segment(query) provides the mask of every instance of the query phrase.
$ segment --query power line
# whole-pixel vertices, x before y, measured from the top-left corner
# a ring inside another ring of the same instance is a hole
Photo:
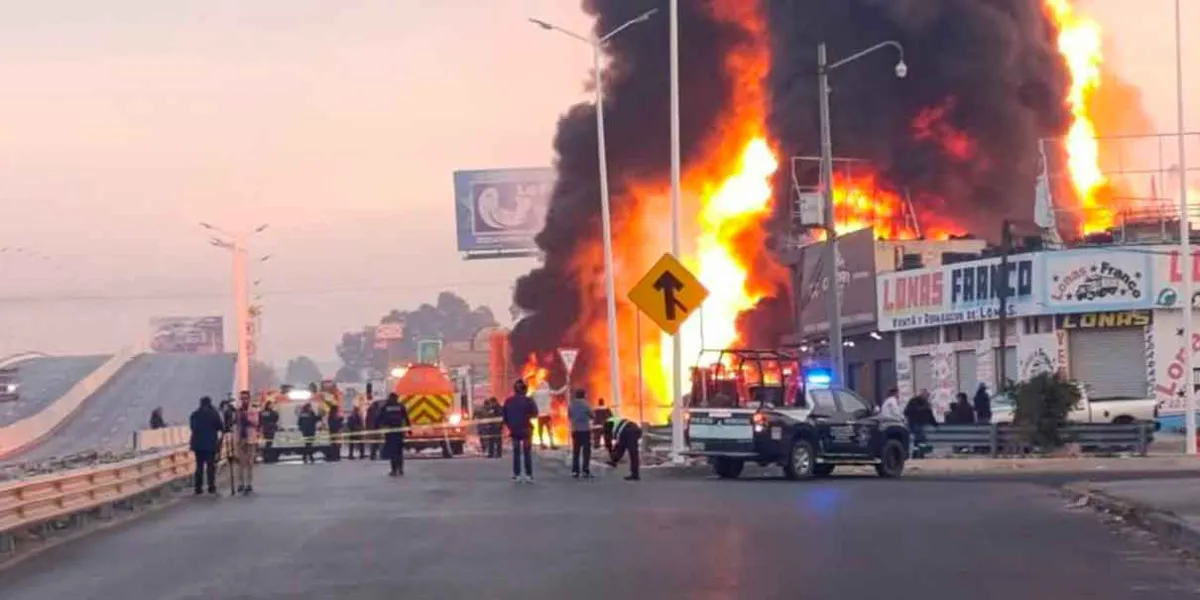
[[[118,294],[97,294],[91,293],[24,295],[0,295],[0,304],[64,303],[79,302],[112,302],[135,301],[215,299],[224,299],[229,296],[228,292],[161,292]],[[285,288],[270,290],[259,290],[257,293],[265,297],[310,296],[437,289],[445,291],[454,291],[458,289],[469,288],[512,286],[514,281],[474,281],[462,282],[333,287],[323,288]]]

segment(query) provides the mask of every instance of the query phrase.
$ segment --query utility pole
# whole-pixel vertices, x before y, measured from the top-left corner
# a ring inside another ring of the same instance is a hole
[[[1012,239],[1011,222],[1005,218],[1002,222],[1001,241],[1001,252],[998,282],[992,282],[998,287],[997,292],[999,303],[999,351],[997,359],[998,379],[998,389],[993,390],[993,394],[1000,392],[1006,384],[1006,362],[1008,331],[1008,306],[1010,285],[1009,274],[1009,257],[1012,250]]]
[[[832,147],[829,96],[828,66],[826,45],[822,42],[818,47],[818,65],[821,153],[821,187],[823,199],[826,235],[825,271],[828,287],[825,291],[826,309],[826,319],[828,324],[832,385],[836,387],[844,383],[844,352],[840,319],[840,293],[837,267],[838,247],[833,190]]]

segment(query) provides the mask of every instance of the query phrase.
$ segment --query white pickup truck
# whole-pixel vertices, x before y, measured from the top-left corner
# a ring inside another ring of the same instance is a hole
[[[1126,424],[1142,421],[1154,421],[1158,429],[1157,421],[1162,402],[1152,398],[1135,399],[1090,400],[1086,384],[1079,384],[1080,401],[1068,416],[1068,421],[1079,423],[1107,423]],[[1012,399],[1000,393],[992,399],[992,423],[1011,423],[1016,408]]]

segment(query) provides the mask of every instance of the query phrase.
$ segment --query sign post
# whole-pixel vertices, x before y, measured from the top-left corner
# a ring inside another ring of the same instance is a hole
[[[642,312],[661,328],[664,333],[675,336],[674,352],[677,357],[681,351],[679,329],[695,309],[699,307],[710,293],[693,274],[672,254],[666,252],[630,291],[628,297]],[[673,375],[672,446],[672,456],[678,460],[683,449],[683,406],[681,389],[682,383],[682,365],[677,359]]]
[[[566,376],[567,401],[570,402],[572,397],[571,375],[579,353],[579,348],[562,347],[557,350],[565,369]]]

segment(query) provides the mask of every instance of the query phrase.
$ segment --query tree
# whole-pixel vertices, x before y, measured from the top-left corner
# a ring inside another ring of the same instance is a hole
[[[1068,379],[1058,372],[1050,373],[1042,372],[1026,381],[1018,383],[1011,389],[1016,405],[1014,424],[1027,434],[1027,442],[1033,446],[1044,451],[1059,448],[1063,443],[1061,428],[1066,425],[1068,415],[1080,401],[1081,396],[1077,382]]]
[[[422,339],[439,339],[446,343],[469,341],[479,330],[497,325],[493,311],[487,306],[471,307],[466,300],[451,292],[443,291],[438,295],[436,304],[422,304],[413,310],[405,311],[394,309],[380,318],[379,323],[399,323],[403,325],[402,339],[389,341],[383,348],[376,348],[375,327],[369,326],[360,331],[344,333],[336,351],[344,366],[360,370],[364,369],[385,372],[388,368],[387,360],[412,360],[416,358],[417,342]]]
[[[262,391],[277,388],[279,384],[278,375],[273,367],[260,361],[255,360],[250,363],[250,381],[251,389],[255,391]]]
[[[361,383],[361,375],[359,369],[354,368],[346,365],[344,365],[338,369],[335,375],[335,380],[340,383]]]
[[[310,383],[317,383],[321,381],[322,377],[320,369],[312,359],[306,356],[300,356],[288,361],[285,373],[285,383],[297,386],[306,385]]]

